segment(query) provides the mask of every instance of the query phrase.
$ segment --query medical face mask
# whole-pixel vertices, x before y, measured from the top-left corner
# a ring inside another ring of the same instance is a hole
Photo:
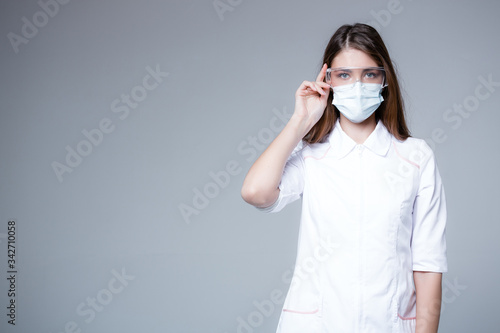
[[[355,82],[357,83],[333,87],[333,98],[332,102],[343,115],[352,122],[359,123],[370,117],[384,100],[381,94],[383,88],[383,84],[369,83],[362,83],[359,81]]]

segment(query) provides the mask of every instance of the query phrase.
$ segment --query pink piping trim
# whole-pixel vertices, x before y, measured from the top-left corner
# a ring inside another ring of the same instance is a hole
[[[322,156],[319,158],[317,158],[311,155],[307,156],[304,157],[304,161],[307,158],[312,158],[318,160],[323,159],[326,155],[330,149],[331,147],[331,145],[330,145],[323,155],[324,156]]]
[[[420,169],[420,166],[414,162],[411,161],[401,155],[397,149],[394,141],[392,142],[395,150],[398,156],[402,159],[415,166]]]
[[[318,309],[317,309],[313,311],[308,312],[300,311],[291,310],[287,309],[283,309],[284,312],[289,312],[303,314],[314,314],[318,312],[320,310]]]
[[[402,319],[403,320],[412,320],[417,318],[415,317],[405,317],[401,316],[398,312],[398,317]]]

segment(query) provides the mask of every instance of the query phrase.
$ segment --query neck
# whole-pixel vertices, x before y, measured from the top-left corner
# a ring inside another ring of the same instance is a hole
[[[376,126],[375,115],[373,114],[368,118],[364,121],[360,123],[354,123],[350,121],[341,114],[340,115],[340,124],[344,132],[358,144],[362,144],[368,137],[372,133]]]

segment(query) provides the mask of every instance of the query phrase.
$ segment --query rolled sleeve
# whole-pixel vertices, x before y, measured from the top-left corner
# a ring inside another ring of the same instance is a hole
[[[277,212],[281,211],[286,205],[293,202],[301,197],[304,186],[304,164],[301,150],[298,150],[290,155],[285,165],[279,187],[279,195],[276,201],[271,205],[267,207],[255,207],[260,211],[268,213]]]
[[[411,242],[413,265],[413,271],[447,272],[446,243],[445,235],[447,215],[446,202],[444,189],[432,149],[423,141],[421,148],[425,155],[424,161],[420,166],[420,182],[417,194],[414,202],[412,220],[412,238]]]

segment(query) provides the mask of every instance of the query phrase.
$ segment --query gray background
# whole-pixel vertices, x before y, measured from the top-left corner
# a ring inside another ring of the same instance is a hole
[[[224,0],[208,1],[69,1],[50,18],[36,1],[3,0],[0,5],[1,58],[0,179],[0,331],[5,332],[274,332],[282,304],[265,307],[275,294],[286,293],[295,256],[300,207],[299,201],[277,214],[263,214],[242,201],[239,190],[249,168],[282,123],[275,112],[291,114],[294,107],[294,93],[301,81],[314,79],[321,65],[322,53],[333,32],[344,23],[371,22],[379,29],[398,68],[405,97],[412,136],[424,138],[434,147],[447,194],[449,217],[447,229],[449,272],[444,275],[444,304],[439,332],[497,332],[500,324],[498,313],[499,249],[499,219],[496,212],[500,197],[498,133],[500,93],[498,84],[488,91],[479,77],[500,83],[499,1],[272,1]],[[71,173],[64,173],[60,182],[51,164],[55,161],[65,165],[66,145],[74,149],[86,138],[81,131],[96,129],[105,117],[114,126]],[[16,219],[17,233],[16,327],[7,324],[7,221]],[[131,92],[139,93],[148,67],[169,73],[156,87],[127,115],[113,112],[112,102]],[[8,38],[9,32],[22,36],[23,18],[39,24],[38,32],[15,50]],[[212,196],[204,203],[199,198],[197,213],[183,218],[181,207],[193,206],[196,191],[206,188]],[[209,173],[219,173],[229,165],[237,170],[216,184]],[[452,108],[466,103],[470,109],[460,117]],[[120,272],[128,276],[123,284],[113,276]],[[476,90],[489,96],[476,99]]]

